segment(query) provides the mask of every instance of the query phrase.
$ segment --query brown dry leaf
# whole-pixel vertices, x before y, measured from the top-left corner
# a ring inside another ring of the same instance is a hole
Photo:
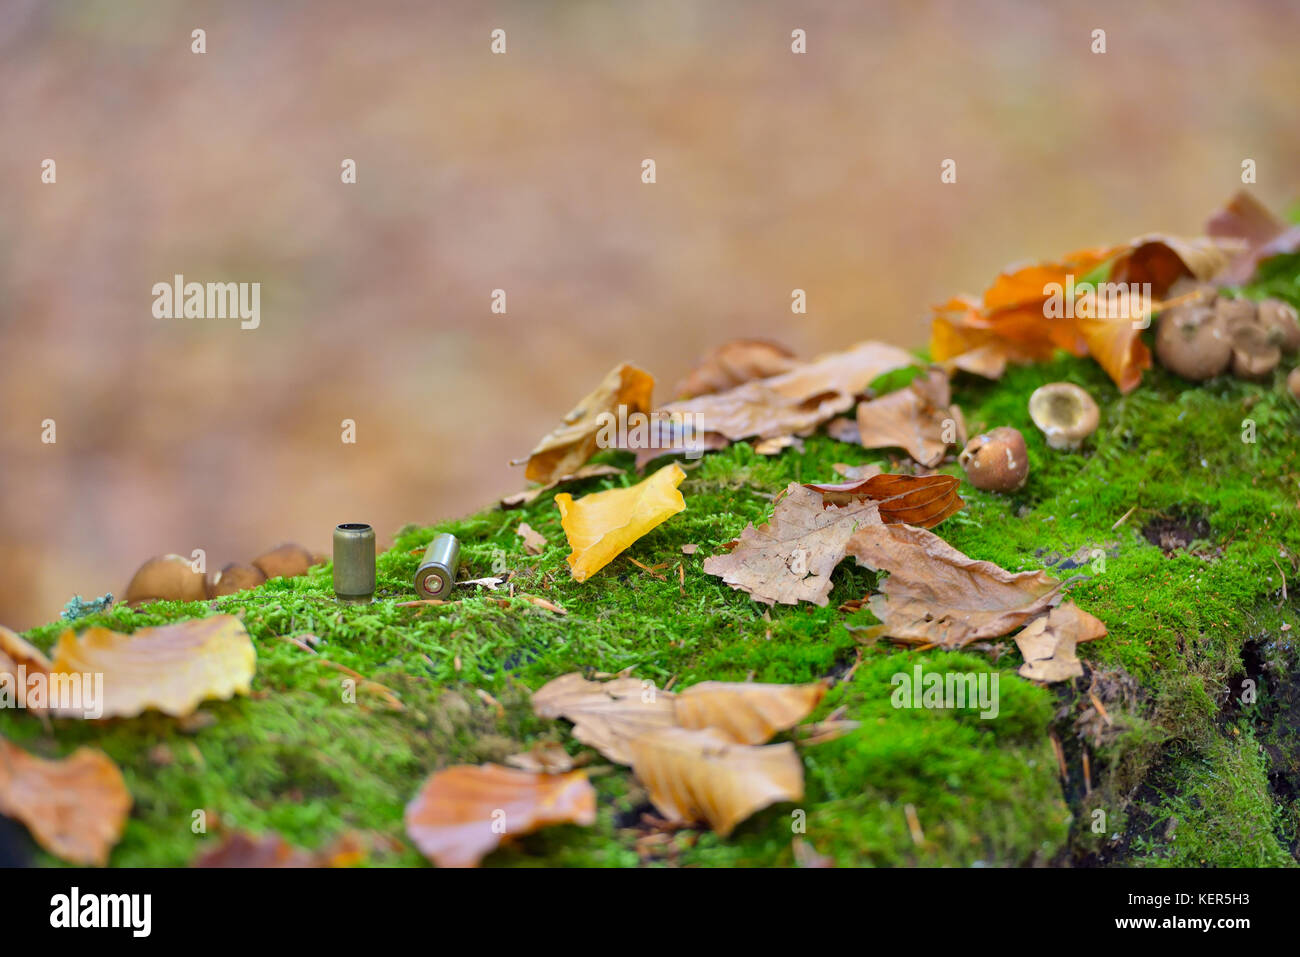
[[[700,396],[667,405],[659,412],[687,417],[683,421],[700,422],[700,432],[717,434],[730,441],[745,439],[807,434],[821,424],[852,407],[855,397],[865,392],[870,383],[881,374],[915,364],[914,356],[904,350],[880,342],[863,342],[843,352],[824,356],[777,376],[749,381],[725,392]]]
[[[1243,247],[1218,278],[1222,282],[1243,286],[1253,277],[1261,262],[1276,255],[1292,253],[1300,249],[1300,226],[1288,224],[1274,215],[1248,191],[1240,190],[1232,198],[1227,205],[1212,216],[1206,227],[1207,236],[1219,239],[1234,241]]]
[[[598,386],[564,417],[563,424],[543,438],[530,454],[525,474],[528,480],[543,483],[549,483],[574,473],[598,451],[597,436],[602,424],[601,417],[604,413],[617,414],[621,405],[628,416],[649,411],[654,380],[650,374],[628,363],[623,363],[609,372]]]
[[[1214,278],[1227,264],[1227,256],[1219,246],[1208,240],[1187,240],[1156,234],[1134,238],[1127,244],[1129,248],[1118,257],[1110,269],[1108,280],[1113,283],[1151,283],[1151,297],[1161,300],[1178,278],[1189,276],[1196,281],[1206,282]]]
[[[719,729],[668,728],[643,734],[628,744],[634,772],[646,788],[655,807],[667,820],[691,823],[706,821],[720,836],[727,837],[736,825],[758,810],[776,802],[803,798],[803,766],[791,743],[761,746],[738,745]]]
[[[800,726],[797,730],[796,744],[801,747],[813,746],[830,742],[856,730],[860,727],[860,723],[853,720],[833,719]]]
[[[689,543],[681,546],[681,552],[685,555],[695,555],[699,548],[698,544]]]
[[[878,465],[873,464],[863,465],[851,465],[843,463],[835,463],[832,467],[836,473],[852,481],[861,481],[883,473],[883,469]]]
[[[505,758],[505,763],[517,769],[535,773],[556,774],[568,772],[575,768],[574,759],[567,753],[562,745],[554,742],[539,742],[526,752],[513,754]]]
[[[561,514],[561,523],[572,551],[567,559],[575,581],[583,582],[606,565],[636,541],[672,516],[687,507],[678,487],[686,474],[677,464],[669,464],[636,485],[594,493],[576,501],[567,493],[559,493],[554,500]]]
[[[569,474],[542,485],[515,493],[502,499],[500,504],[503,509],[513,509],[529,504],[542,494],[558,486],[592,478],[614,476],[625,474],[624,469],[608,465],[586,465]]]
[[[533,555],[541,554],[548,544],[546,538],[526,523],[522,521],[516,530],[516,535],[523,539],[524,548],[527,553]]]
[[[82,865],[106,865],[110,851],[120,840],[132,802],[119,768],[101,751],[83,747],[61,760],[47,760],[30,755],[17,746],[0,737],[0,814],[22,822],[42,848],[64,861]]]
[[[194,861],[192,866],[198,868],[313,868],[333,866],[330,852],[314,853],[291,845],[278,833],[269,833],[259,838],[242,832],[232,832],[225,837],[219,845],[203,852]]]
[[[844,506],[825,505],[821,494],[792,482],[777,504],[770,522],[757,528],[750,524],[743,531],[737,545],[730,553],[708,557],[703,564],[704,572],[720,577],[734,588],[748,592],[757,602],[790,604],[806,601],[825,607],[831,587],[830,575],[845,555],[850,538],[859,526],[880,523],[876,502],[866,500],[856,501]]]
[[[794,436],[786,435],[757,440],[752,447],[757,454],[768,456],[779,454],[785,449],[793,447],[801,453],[805,447],[801,438]]]
[[[657,689],[652,682],[630,677],[605,682],[589,681],[576,672],[554,679],[533,693],[531,700],[535,713],[542,718],[566,718],[574,724],[573,733],[576,738],[616,763],[629,764],[631,760],[627,744],[633,739],[652,730],[675,727],[674,693]]]
[[[440,867],[474,867],[507,836],[525,835],[548,826],[571,823],[590,827],[596,820],[596,793],[583,770],[556,775],[538,774],[490,764],[480,766],[458,765],[433,773],[405,810],[406,833],[424,855]]]
[[[676,397],[683,399],[725,391],[751,380],[772,377],[789,371],[800,364],[792,352],[780,344],[766,340],[741,338],[728,341],[705,356],[675,390]]]
[[[1048,615],[1035,619],[1014,638],[1025,660],[1018,673],[1028,679],[1050,683],[1067,680],[1083,674],[1083,667],[1076,654],[1076,644],[1104,637],[1108,633],[1105,624],[1069,601],[1053,609]]]
[[[230,615],[219,615],[121,634],[102,627],[89,628],[78,637],[69,628],[56,643],[51,673],[103,674],[103,717],[133,717],[150,708],[178,717],[192,713],[204,699],[228,699],[235,694],[248,694],[256,663],[255,648],[240,619]]]
[[[836,484],[805,484],[805,488],[818,492],[826,505],[843,505],[860,500],[876,501],[881,521],[888,524],[907,524],[930,528],[959,511],[966,504],[959,494],[960,480],[948,475],[917,476],[881,473],[877,470],[859,481]]]
[[[971,559],[927,530],[905,525],[866,526],[853,535],[846,550],[862,564],[889,575],[869,605],[882,624],[872,631],[905,643],[961,647],[973,641],[1003,636],[1059,601],[1062,584],[1042,571],[1011,573],[990,562]]]
[[[718,682],[710,681],[694,685],[680,692],[675,699],[675,715],[678,726],[691,729],[716,728],[738,743],[756,745],[768,741],[774,734],[792,728],[810,714],[826,693],[828,687],[820,682],[798,685]]]
[[[858,406],[857,417],[861,444],[866,448],[894,447],[903,449],[916,461],[925,467],[933,467],[941,461],[949,445],[958,440],[960,416],[950,404],[950,389],[947,373],[935,367],[926,375],[918,377],[908,386]]]
[[[38,712],[44,712],[44,706],[36,707],[28,704],[28,683],[20,673],[20,666],[27,676],[48,673],[51,663],[44,653],[17,634],[4,626],[0,626],[0,689],[6,689],[13,699],[13,706]],[[5,699],[0,695],[0,707]]]

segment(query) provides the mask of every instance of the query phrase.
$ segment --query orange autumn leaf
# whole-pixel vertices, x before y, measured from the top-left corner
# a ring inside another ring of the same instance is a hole
[[[1072,251],[1053,261],[1011,266],[1001,272],[983,295],[982,304],[988,313],[1046,301],[1050,295],[1044,288],[1052,284],[1064,285],[1068,276],[1073,276],[1076,282],[1104,263],[1128,249],[1129,243]]]
[[[959,511],[966,504],[959,494],[960,480],[953,476],[939,474],[924,476],[884,473],[876,473],[855,481],[836,484],[806,484],[803,486],[821,494],[824,505],[844,505],[857,500],[870,500],[876,502],[881,522],[888,524],[900,523],[930,528]]]
[[[76,636],[70,628],[60,637],[55,647],[51,673],[103,674],[103,717],[133,717],[151,708],[176,717],[192,714],[204,699],[228,699],[235,694],[248,694],[255,671],[256,651],[240,619],[230,615],[218,615],[124,634],[95,626]]]
[[[119,769],[102,751],[82,747],[65,759],[47,760],[30,755],[17,746],[0,737],[0,814],[21,821],[44,850],[65,861],[82,865],[105,865],[111,850],[120,840],[132,802]]]
[[[553,775],[517,770],[490,764],[480,766],[458,765],[432,774],[405,810],[406,833],[425,857],[441,867],[473,867],[505,837],[527,834],[548,826],[569,823],[590,827],[596,820],[596,794],[583,770]]]
[[[14,705],[19,708],[29,708],[34,711],[43,711],[44,707],[39,705],[35,700],[28,704],[28,682],[20,680],[20,667],[28,675],[49,673],[50,661],[41,651],[14,632],[0,625],[0,688],[11,689]]]
[[[654,378],[650,374],[628,363],[623,363],[609,372],[598,386],[565,416],[562,424],[542,439],[529,455],[525,475],[528,480],[545,484],[577,472],[598,451],[598,436],[605,415],[618,415],[621,406],[627,416],[650,411]]]
[[[826,693],[828,686],[820,682],[797,685],[745,682],[741,683],[708,681],[693,685],[678,694],[673,702],[675,719],[679,726],[690,729],[712,728],[721,731],[737,743],[755,745],[764,743],[777,733],[792,728],[810,714]]]
[[[1081,316],[1074,320],[1087,345],[1088,352],[1107,373],[1122,393],[1131,392],[1140,383],[1142,372],[1152,366],[1151,353],[1141,338],[1141,331],[1149,322],[1149,316],[1141,318],[1149,305],[1138,296],[1131,296],[1124,292],[1115,302],[1098,303],[1097,316]]]
[[[640,538],[672,516],[684,510],[687,506],[678,488],[686,473],[675,463],[660,469],[637,485],[594,493],[576,501],[566,492],[554,497],[561,516],[561,524],[572,550],[567,559],[574,581],[583,582],[597,572]]]
[[[656,809],[668,820],[694,823],[705,821],[720,835],[726,837],[736,825],[760,809],[777,802],[803,798],[803,767],[792,743],[758,746],[737,744],[719,729],[690,729],[678,727],[649,732],[629,742],[634,773],[645,786]]]

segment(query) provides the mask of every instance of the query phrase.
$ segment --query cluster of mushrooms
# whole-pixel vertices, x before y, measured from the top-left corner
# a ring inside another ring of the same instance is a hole
[[[1267,380],[1280,363],[1283,355],[1291,356],[1300,351],[1300,321],[1295,308],[1279,299],[1266,299],[1257,303],[1250,300],[1211,295],[1207,298],[1173,307],[1162,314],[1155,339],[1155,353],[1162,366],[1189,380],[1201,381],[1229,372],[1236,377],[1253,381]],[[1288,381],[1288,388],[1299,397],[1300,380],[1294,369]]]
[[[132,607],[154,600],[193,601],[220,597],[259,586],[269,579],[279,577],[295,577],[305,574],[311,566],[325,560],[313,555],[301,545],[288,543],[276,547],[247,563],[228,563],[210,581],[205,573],[195,570],[191,559],[174,554],[152,558],[138,569],[127,588],[125,599]]]
[[[1251,381],[1264,381],[1271,377],[1284,356],[1300,353],[1300,317],[1293,306],[1278,299],[1258,301],[1220,296],[1209,290],[1193,301],[1173,306],[1161,315],[1155,339],[1155,353],[1161,365],[1188,380],[1202,381],[1227,373]],[[1086,391],[1072,383],[1058,382],[1039,387],[1029,398],[1029,414],[1052,449],[1075,450],[1099,425],[1099,407]],[[985,491],[1012,492],[1022,488],[1028,478],[1028,460],[1023,435],[1015,428],[1004,426],[973,437],[957,458],[972,485]],[[1286,382],[1290,393],[1300,402],[1300,366],[1292,370]]]

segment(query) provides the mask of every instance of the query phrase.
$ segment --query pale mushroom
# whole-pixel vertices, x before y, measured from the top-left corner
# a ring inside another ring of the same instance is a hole
[[[1099,423],[1099,410],[1097,404],[1087,392],[1075,384],[1064,382],[1057,382],[1045,385],[1035,390],[1029,399],[1029,414],[1034,423],[1044,435],[1049,446],[1055,449],[1077,449],[1085,438],[1096,430]]]
[[[1219,319],[1212,307],[1197,303],[1169,309],[1161,316],[1155,339],[1155,351],[1161,366],[1184,378],[1199,382],[1227,372],[1232,357],[1232,342],[1224,322]]]
[[[1016,429],[1004,426],[976,436],[968,442],[958,458],[972,485],[982,490],[998,492],[1010,492],[1020,489],[1025,484],[1028,474],[1028,458],[1023,435]]]

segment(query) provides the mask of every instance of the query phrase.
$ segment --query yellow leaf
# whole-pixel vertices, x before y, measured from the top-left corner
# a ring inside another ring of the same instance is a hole
[[[706,820],[719,835],[726,837],[736,825],[758,810],[776,802],[803,798],[803,767],[792,743],[754,747],[734,743],[723,730],[671,728],[643,734],[630,742],[633,770],[646,787],[656,808],[666,819],[691,823]]]
[[[238,618],[230,615],[221,615],[139,630],[129,636],[100,627],[89,628],[78,639],[69,628],[55,646],[51,673],[103,674],[103,717],[134,717],[151,707],[178,718],[192,713],[204,699],[228,699],[235,694],[248,694],[255,671],[256,654],[251,639]]]
[[[675,463],[664,467],[634,486],[594,493],[576,501],[567,493],[558,494],[554,500],[561,513],[561,524],[572,550],[568,558],[574,580],[582,582],[598,571],[645,534],[686,508],[684,499],[677,488],[685,477],[684,471]]]

